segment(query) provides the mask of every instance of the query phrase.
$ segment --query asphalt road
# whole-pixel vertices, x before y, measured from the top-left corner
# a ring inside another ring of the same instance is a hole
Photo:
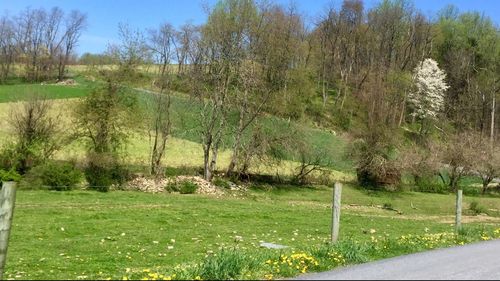
[[[445,249],[441,249],[414,254],[397,257],[364,264],[346,267],[339,269],[326,272],[312,274],[308,274],[297,277],[296,280],[385,280],[389,279],[418,280],[447,280],[451,279],[456,280],[500,280],[500,240],[494,240]]]

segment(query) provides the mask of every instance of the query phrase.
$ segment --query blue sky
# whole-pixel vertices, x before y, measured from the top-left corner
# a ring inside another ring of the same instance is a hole
[[[213,5],[218,0],[0,0],[0,13],[16,14],[27,7],[37,8],[41,7],[48,8],[58,6],[67,12],[73,9],[77,9],[88,14],[89,26],[82,36],[78,48],[78,53],[89,52],[101,52],[105,50],[108,42],[116,42],[118,22],[128,23],[131,27],[143,29],[155,27],[166,20],[175,26],[179,26],[188,21],[198,25],[206,20],[206,15],[203,8],[204,5]],[[414,0],[415,6],[427,15],[432,15],[448,4],[453,4],[458,7],[460,11],[468,11],[473,10],[478,11],[492,18],[496,24],[500,26],[500,0]],[[302,13],[311,21],[329,5],[340,7],[342,0],[293,0]],[[378,0],[365,0],[365,7],[371,7],[380,1]],[[274,2],[288,4],[291,0],[275,0]]]

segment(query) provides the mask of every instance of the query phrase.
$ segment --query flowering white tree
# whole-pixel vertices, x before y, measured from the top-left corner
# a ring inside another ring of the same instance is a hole
[[[422,121],[431,119],[436,119],[438,114],[442,110],[444,103],[444,93],[449,87],[445,81],[446,75],[438,66],[437,62],[429,58],[427,58],[414,69],[414,74],[413,78],[416,85],[416,90],[409,93],[409,102],[415,112],[411,114]]]

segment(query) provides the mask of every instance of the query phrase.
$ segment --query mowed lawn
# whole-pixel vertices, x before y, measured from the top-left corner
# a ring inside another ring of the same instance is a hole
[[[17,279],[89,279],[120,278],[128,272],[142,272],[145,268],[164,273],[177,265],[202,261],[208,252],[217,250],[221,247],[237,247],[242,251],[252,251],[264,254],[275,250],[263,249],[259,247],[260,242],[272,242],[291,246],[294,251],[322,244],[329,239],[331,215],[330,203],[332,191],[331,188],[293,188],[230,194],[221,198],[201,195],[151,194],[136,192],[115,191],[106,193],[78,190],[67,192],[31,191],[19,190],[9,248],[5,277]],[[408,234],[438,233],[452,230],[454,196],[416,193],[371,193],[346,186],[343,195],[343,207],[341,221],[341,238],[368,241],[374,237],[397,237]],[[466,217],[467,226],[478,226],[480,222],[487,229],[494,229],[500,226],[498,217]],[[492,198],[473,198],[465,197],[465,208],[473,199],[490,209],[500,210],[500,200]],[[395,208],[402,210],[402,215],[379,207],[383,203],[391,204]],[[399,253],[380,254],[381,256],[394,255]]]

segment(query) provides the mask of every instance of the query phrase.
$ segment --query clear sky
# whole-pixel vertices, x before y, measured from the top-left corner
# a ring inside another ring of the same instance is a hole
[[[218,0],[0,0],[0,13],[6,13],[13,16],[27,7],[38,8],[43,7],[47,9],[57,6],[68,12],[74,8],[88,14],[89,26],[82,36],[78,48],[78,53],[89,52],[95,53],[105,51],[108,42],[116,42],[118,22],[128,23],[131,27],[140,29],[153,28],[166,20],[175,26],[179,26],[188,21],[198,25],[206,20],[206,14],[203,9],[204,5],[213,5]],[[500,0],[414,0],[415,6],[428,16],[433,15],[448,4],[454,4],[461,11],[478,11],[492,18],[496,24],[500,26]],[[339,8],[343,0],[295,0],[293,1],[310,22],[321,13],[326,6],[333,5]],[[365,6],[369,8],[377,4],[379,0],[364,0]],[[276,0],[273,2],[288,4],[291,0]]]

